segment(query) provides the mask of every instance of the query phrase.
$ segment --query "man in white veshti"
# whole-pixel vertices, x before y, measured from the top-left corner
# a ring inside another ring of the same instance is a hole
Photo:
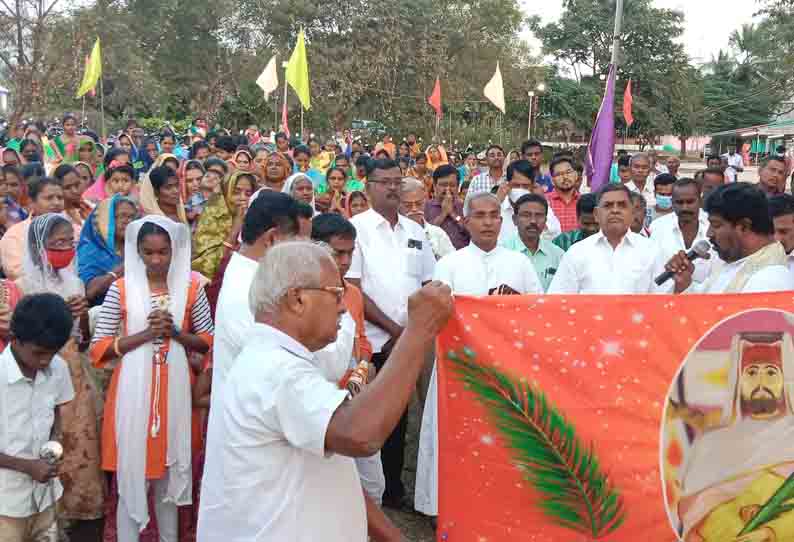
[[[794,277],[787,268],[787,256],[782,245],[773,239],[773,224],[769,212],[768,200],[764,193],[750,183],[738,182],[716,188],[707,197],[704,208],[708,214],[709,226],[707,236],[720,258],[727,263],[698,287],[692,283],[693,265],[682,251],[672,257],[664,267],[675,274],[675,293],[744,293],[794,290]]]
[[[794,472],[794,415],[791,386],[786,383],[794,370],[790,336],[779,335],[751,342],[738,336],[734,341],[729,379],[731,392],[723,409],[719,427],[710,429],[695,439],[687,455],[681,475],[681,497],[677,507],[683,530],[683,539],[687,542],[782,542],[794,539],[794,512],[786,512],[757,529],[739,537],[738,533],[783,484],[787,477]]]
[[[471,195],[464,208],[464,225],[472,238],[469,245],[441,259],[436,265],[434,278],[450,286],[455,295],[482,296],[497,294],[543,294],[543,289],[531,261],[522,254],[497,246],[502,219],[499,199],[486,191]],[[434,366],[422,419],[418,455],[414,505],[416,510],[430,516],[438,516],[438,484],[437,381],[436,370]]]

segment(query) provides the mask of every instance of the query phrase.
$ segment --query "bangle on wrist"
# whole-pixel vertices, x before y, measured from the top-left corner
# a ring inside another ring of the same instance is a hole
[[[112,270],[106,273],[114,278],[114,280],[118,280],[120,278],[118,274]]]
[[[114,341],[113,345],[113,349],[116,356],[120,358],[124,356],[123,355],[120,350],[119,347],[119,343],[120,339],[118,336]]]
[[[232,244],[226,241],[223,241],[222,245],[231,250],[235,250],[235,246]]]

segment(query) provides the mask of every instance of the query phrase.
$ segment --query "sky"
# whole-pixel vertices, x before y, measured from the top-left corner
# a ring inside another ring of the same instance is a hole
[[[654,0],[653,4],[660,8],[675,9],[684,13],[685,19],[684,23],[685,31],[682,40],[688,53],[697,63],[706,62],[721,48],[727,48],[730,33],[734,30],[740,28],[742,24],[752,22],[753,15],[759,8],[758,3],[754,0]],[[544,22],[556,20],[562,10],[562,0],[518,0],[526,15],[539,15]],[[532,46],[539,47],[537,40],[531,39]]]

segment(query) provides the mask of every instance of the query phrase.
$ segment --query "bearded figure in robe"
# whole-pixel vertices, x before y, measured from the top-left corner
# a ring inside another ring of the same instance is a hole
[[[790,336],[777,333],[767,342],[747,339],[752,334],[744,334],[735,338],[729,379],[730,403],[723,408],[720,424],[706,431],[693,442],[681,475],[681,495],[677,511],[683,527],[683,539],[687,542],[779,542],[794,541],[794,511],[786,512],[752,532],[739,536],[740,532],[782,485],[794,468],[794,360],[790,359],[791,341]]]

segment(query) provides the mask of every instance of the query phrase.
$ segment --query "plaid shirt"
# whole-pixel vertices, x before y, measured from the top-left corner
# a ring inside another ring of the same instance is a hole
[[[569,203],[566,203],[556,191],[552,191],[546,195],[547,201],[557,217],[561,225],[562,232],[565,232],[577,229],[578,225],[576,210],[577,203],[579,199],[580,195],[578,191],[574,191],[573,197]]]
[[[484,172],[474,177],[471,182],[468,192],[468,194],[472,194],[480,192],[489,192],[492,188],[500,183],[505,179],[504,174],[500,179],[495,179],[490,175],[489,171],[484,171]]]

